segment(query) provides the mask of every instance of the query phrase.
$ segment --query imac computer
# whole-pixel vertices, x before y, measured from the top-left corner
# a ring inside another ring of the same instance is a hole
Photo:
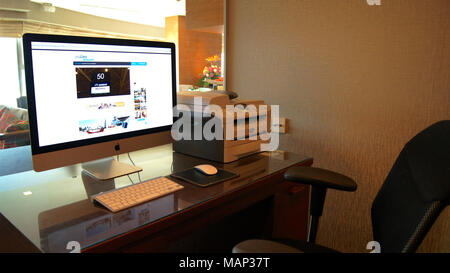
[[[36,171],[40,171],[87,162],[95,162],[86,168],[98,178],[104,180],[140,171],[139,167],[118,162],[111,157],[121,154],[173,142],[170,131],[174,121],[173,108],[176,104],[176,84],[175,47],[174,43],[135,40],[34,34],[24,34],[23,44],[33,166]]]

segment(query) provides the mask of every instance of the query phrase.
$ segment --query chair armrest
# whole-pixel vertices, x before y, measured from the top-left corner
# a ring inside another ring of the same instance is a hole
[[[356,182],[352,179],[344,175],[338,173],[323,169],[312,167],[307,167],[299,166],[297,167],[293,167],[287,170],[284,176],[287,181],[296,182],[304,184],[308,184],[313,186],[317,186],[323,188],[330,188],[345,191],[354,191],[358,188]]]

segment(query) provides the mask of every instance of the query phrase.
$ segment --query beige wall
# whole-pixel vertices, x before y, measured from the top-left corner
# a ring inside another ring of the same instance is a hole
[[[237,92],[241,97],[265,99],[269,104],[279,104],[281,115],[290,119],[291,133],[281,137],[281,148],[313,156],[315,160],[315,165],[343,173],[356,179],[359,187],[356,193],[328,192],[324,213],[318,235],[318,243],[348,252],[365,252],[366,243],[371,240],[370,205],[403,145],[418,132],[432,123],[444,119],[450,119],[450,90],[449,86],[450,46],[449,24],[450,0],[404,0],[382,1],[382,6],[370,6],[363,0],[227,0],[227,89]],[[437,252],[450,252],[450,211],[447,207],[419,250]]]

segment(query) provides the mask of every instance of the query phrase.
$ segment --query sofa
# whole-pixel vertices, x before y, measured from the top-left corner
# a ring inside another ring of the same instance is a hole
[[[4,149],[21,146],[28,145],[30,144],[29,129],[28,110],[26,109],[0,105],[0,149]]]

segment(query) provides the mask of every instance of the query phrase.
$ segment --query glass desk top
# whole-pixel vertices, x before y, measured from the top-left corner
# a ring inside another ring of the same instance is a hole
[[[78,241],[83,249],[150,223],[222,195],[286,168],[313,159],[309,157],[281,151],[267,152],[253,155],[231,163],[223,164],[189,156],[173,152],[171,144],[130,153],[131,157],[135,164],[144,170],[140,173],[141,181],[163,176],[201,164],[211,164],[219,168],[238,173],[240,177],[204,188],[179,180],[173,179],[186,188],[174,193],[114,214],[103,208],[94,205],[89,197],[100,192],[131,185],[132,181],[139,184],[139,176],[135,174],[118,178],[109,182],[96,182],[90,181],[81,175],[81,166],[77,165],[41,172],[29,171],[0,177],[0,212],[33,243],[43,252],[69,252],[66,245],[71,241]],[[119,161],[131,164],[128,155],[124,154],[119,156]]]

